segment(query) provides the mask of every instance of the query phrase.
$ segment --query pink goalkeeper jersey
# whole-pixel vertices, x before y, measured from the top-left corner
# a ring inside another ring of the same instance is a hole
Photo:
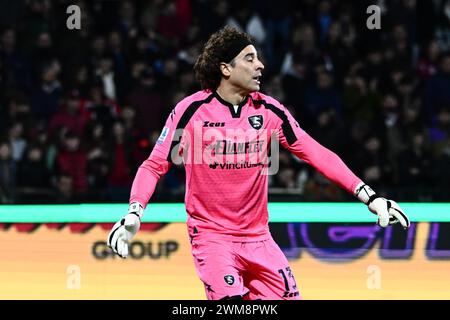
[[[302,129],[285,107],[273,98],[258,92],[252,93],[236,107],[225,101],[215,92],[202,90],[180,101],[170,115],[154,148],[149,157],[140,167],[134,180],[131,192],[130,202],[139,202],[145,207],[154,191],[158,179],[167,172],[172,163],[179,163],[182,156],[186,172],[186,187],[185,202],[188,219],[187,223],[190,235],[200,234],[226,237],[242,240],[260,240],[269,237],[268,218],[268,172],[274,168],[274,160],[269,164],[271,153],[267,151],[271,140],[277,141],[285,148],[315,168],[329,179],[351,193],[361,180],[351,172],[338,156],[315,141]]]

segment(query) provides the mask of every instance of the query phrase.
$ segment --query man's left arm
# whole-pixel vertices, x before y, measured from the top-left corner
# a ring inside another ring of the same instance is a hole
[[[365,203],[370,211],[378,216],[378,224],[383,227],[399,222],[406,230],[410,225],[409,220],[396,202],[392,200],[388,200],[378,195],[349,169],[339,156],[319,143],[303,130],[284,106],[279,106],[284,114],[278,133],[278,138],[282,146],[313,167],[328,179],[355,196],[362,202]]]

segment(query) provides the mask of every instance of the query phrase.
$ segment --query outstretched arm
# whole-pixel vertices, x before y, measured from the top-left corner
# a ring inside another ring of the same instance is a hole
[[[288,111],[286,108],[282,107],[285,115],[284,120],[280,126],[278,133],[280,143],[289,151],[315,168],[327,178],[358,198],[362,202],[366,204],[371,212],[378,215],[378,224],[383,227],[400,222],[405,229],[409,227],[410,223],[408,218],[403,212],[395,201],[386,199],[379,196],[367,185],[351,171],[338,155],[323,146],[316,141],[303,130]]]
[[[312,166],[328,179],[335,183],[348,192],[355,195],[357,185],[362,182],[347,166],[338,155],[323,146],[306,133],[303,131],[297,141],[293,144],[287,147],[292,153],[303,160],[307,163]]]
[[[144,210],[153,194],[159,179],[169,170],[171,162],[171,152],[175,143],[173,142],[180,117],[176,114],[182,114],[184,106],[179,104],[169,116],[159,138],[148,159],[145,160],[139,168],[134,179],[130,196],[128,213],[119,221],[112,228],[108,236],[107,243],[110,248],[122,258],[126,258],[128,254],[128,244],[140,228],[140,224],[144,214]],[[180,152],[182,150],[176,149]]]
[[[153,194],[157,183],[162,176],[166,174],[170,167],[170,163],[166,159],[162,159],[153,153],[143,162],[139,168],[134,179],[131,190],[129,203],[139,203],[142,208],[146,208],[147,204],[149,200]]]

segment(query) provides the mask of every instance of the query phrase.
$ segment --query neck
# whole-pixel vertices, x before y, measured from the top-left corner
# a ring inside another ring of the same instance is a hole
[[[219,86],[216,91],[222,99],[234,105],[237,105],[244,100],[248,93],[236,91],[238,90],[234,89],[236,88]]]

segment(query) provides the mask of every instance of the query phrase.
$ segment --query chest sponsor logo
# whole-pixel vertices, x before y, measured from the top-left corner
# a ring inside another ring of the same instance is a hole
[[[250,154],[255,153],[264,152],[266,147],[264,140],[258,140],[243,142],[236,142],[229,140],[219,140],[211,144],[206,147],[207,150],[212,150],[216,155],[223,154],[223,155],[230,154]]]
[[[233,163],[219,163],[215,162],[209,165],[209,168],[213,169],[230,170],[234,170],[247,169],[259,167],[263,168],[268,166],[262,162],[254,163],[247,161],[243,161],[245,162]]]

